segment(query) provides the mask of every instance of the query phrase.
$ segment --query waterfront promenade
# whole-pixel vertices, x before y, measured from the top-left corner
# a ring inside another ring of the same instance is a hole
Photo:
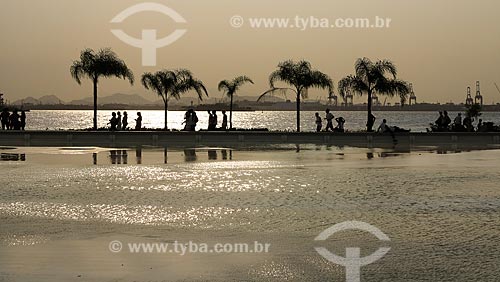
[[[181,147],[218,146],[226,146],[230,147],[258,145],[301,144],[310,144],[339,146],[395,148],[430,147],[471,148],[500,148],[500,133],[398,133],[393,136],[388,134],[366,133],[355,133],[271,132],[248,131],[222,132],[189,132],[135,131],[108,132],[102,131],[2,131],[0,135],[0,146],[10,146],[21,147],[25,146],[40,147],[121,147],[154,146],[160,147],[169,146]]]

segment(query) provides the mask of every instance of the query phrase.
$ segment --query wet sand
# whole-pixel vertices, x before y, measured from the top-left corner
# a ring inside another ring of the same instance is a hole
[[[363,257],[386,245],[392,248],[386,257],[361,269],[362,281],[498,281],[500,249],[500,199],[498,165],[500,151],[440,152],[433,151],[399,152],[388,150],[306,146],[299,148],[286,146],[263,149],[206,148],[168,151],[166,161],[163,149],[137,150],[92,148],[4,148],[0,153],[25,154],[25,161],[0,161],[0,223],[0,281],[345,281],[345,268],[329,262],[316,253],[314,247],[323,246],[343,257],[346,247],[361,247]],[[117,239],[123,243],[144,242],[251,243],[255,241],[272,244],[269,253],[215,254],[211,253],[165,254],[134,254],[125,250],[117,254],[110,251],[109,244]],[[315,237],[326,228],[347,220],[360,220],[376,226],[390,237],[390,242],[381,242],[369,234],[357,231],[340,232],[325,242],[314,241]]]

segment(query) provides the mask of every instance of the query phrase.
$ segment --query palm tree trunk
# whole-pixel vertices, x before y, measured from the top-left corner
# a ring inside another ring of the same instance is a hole
[[[231,131],[233,127],[232,122],[233,105],[233,95],[235,94],[232,94],[230,100],[230,129]]]
[[[300,132],[300,105],[301,101],[300,94],[301,93],[297,94],[297,103],[296,108],[297,114],[296,112],[297,116],[297,132]]]
[[[98,129],[97,120],[97,116],[98,98],[98,80],[99,79],[95,78],[93,80],[93,93],[94,103],[93,108],[94,112],[93,123],[93,129],[96,130]]]
[[[370,91],[368,91],[368,111],[367,126],[367,130],[368,132],[372,132],[373,131],[372,114],[372,92]]]
[[[167,124],[168,118],[168,99],[165,99],[164,102],[165,107],[164,110],[165,110],[164,113],[164,118],[165,130],[168,130],[168,122]]]

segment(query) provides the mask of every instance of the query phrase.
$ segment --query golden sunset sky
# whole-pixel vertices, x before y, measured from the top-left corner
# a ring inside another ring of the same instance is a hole
[[[257,84],[244,88],[240,95],[258,95],[268,88],[268,76],[280,61],[288,59],[307,59],[316,68],[330,75],[336,83],[343,77],[353,72],[353,64],[357,58],[390,59],[398,65],[400,78],[414,83],[419,102],[464,102],[467,85],[474,86],[476,79],[481,81],[486,104],[500,102],[500,95],[494,87],[494,82],[500,83],[500,1],[496,0],[328,0],[248,0],[191,0],[153,1],[171,7],[187,20],[187,24],[180,24],[159,13],[147,12],[134,15],[121,24],[110,24],[111,19],[128,7],[144,1],[126,0],[0,0],[0,89],[11,101],[30,96],[56,95],[65,100],[80,99],[91,96],[92,86],[87,80],[80,86],[70,77],[69,68],[82,49],[110,47],[125,60],[138,79],[142,73],[167,68],[188,68],[207,85],[213,98],[222,96],[215,90],[219,81],[244,74],[250,76]],[[383,17],[392,19],[391,27],[386,29],[310,29],[303,31],[295,29],[251,29],[247,23],[240,29],[232,28],[228,22],[233,15],[240,15],[246,19],[253,17],[305,17],[328,18]],[[179,28],[187,28],[187,34],[172,45],[158,50],[158,67],[143,67],[141,63],[141,50],[130,46],[121,41],[109,31],[114,28],[123,30],[134,37],[140,37],[142,29],[157,29],[161,38]],[[124,81],[116,79],[102,80],[99,95],[118,93],[136,93],[150,99],[154,98],[153,94],[146,91],[138,82],[132,87]],[[311,98],[317,99],[326,92],[314,91]],[[365,98],[356,98],[356,102],[363,102]]]

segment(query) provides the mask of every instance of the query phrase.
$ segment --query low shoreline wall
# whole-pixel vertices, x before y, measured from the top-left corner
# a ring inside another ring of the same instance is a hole
[[[290,132],[174,132],[149,131],[111,132],[98,131],[94,132],[76,131],[0,131],[0,146],[31,147],[126,147],[149,146],[161,147],[170,146],[188,147],[211,146],[227,146],[231,147],[261,145],[298,144],[307,144],[360,147],[402,148],[423,147],[473,148],[500,148],[500,133],[402,133],[396,134],[394,139],[390,134],[364,133],[320,133],[306,132],[302,133]]]

